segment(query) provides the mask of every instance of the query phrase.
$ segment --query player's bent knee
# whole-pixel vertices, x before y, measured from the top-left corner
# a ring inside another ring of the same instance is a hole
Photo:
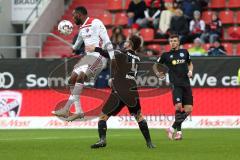
[[[135,115],[134,116],[137,122],[142,122],[140,121],[144,120],[144,118],[141,113],[139,113]]]
[[[189,114],[193,113],[192,112],[192,105],[185,105],[184,108],[185,112]]]
[[[84,83],[86,75],[84,74],[86,73],[81,72],[78,76],[76,80],[78,84],[79,83]]]
[[[78,75],[74,73],[73,73],[68,81],[68,85],[74,85],[76,82]]]

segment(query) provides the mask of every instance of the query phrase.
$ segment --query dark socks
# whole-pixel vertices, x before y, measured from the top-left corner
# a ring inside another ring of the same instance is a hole
[[[141,120],[143,121],[138,122],[139,127],[146,141],[147,142],[151,142],[150,134],[149,131],[148,126],[146,120]]]
[[[177,129],[180,123],[179,120],[181,116],[181,111],[177,110],[175,112],[175,120],[172,126],[174,129]]]
[[[174,129],[177,129],[177,131],[181,131],[182,122],[186,119],[188,115],[185,111],[182,112],[178,110],[175,112],[175,121],[172,126]]]
[[[98,131],[100,140],[106,140],[106,136],[107,126],[106,121],[102,120],[101,119],[98,123]]]

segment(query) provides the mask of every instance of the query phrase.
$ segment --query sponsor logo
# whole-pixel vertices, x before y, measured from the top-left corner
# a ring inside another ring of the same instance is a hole
[[[17,5],[33,5],[37,3],[37,0],[14,0],[14,4]]]
[[[26,86],[30,88],[35,87],[43,88],[48,87],[62,87],[66,86],[67,80],[65,78],[61,77],[47,77],[49,78],[43,77],[37,77],[37,75],[35,74],[30,74],[26,76],[26,82],[27,80]]]
[[[184,57],[184,53],[180,53],[180,57]]]
[[[172,62],[172,65],[176,65],[177,63],[176,59],[175,61],[174,59]]]
[[[22,94],[18,92],[8,91],[1,91],[0,94],[0,117],[15,117],[19,115],[21,107],[22,101]]]
[[[2,72],[4,73],[0,73],[0,88],[7,89],[12,87],[14,83],[14,78],[12,74],[8,72]]]
[[[173,60],[172,63],[172,65],[182,64],[185,63],[185,59],[176,59],[178,60]]]
[[[217,86],[220,84],[224,86],[239,86],[238,81],[238,77],[236,76],[224,76],[220,79],[219,79],[215,76],[211,76],[206,73],[205,73],[202,75],[198,73],[195,73],[192,79],[190,79],[191,86],[197,86],[195,85],[204,86],[208,86],[212,87]]]
[[[0,125],[1,129],[12,129],[20,128],[24,129],[45,128],[82,128],[80,129],[89,128],[97,128],[98,118],[84,121],[78,121],[70,122],[62,121],[54,117],[19,117],[14,119],[10,118],[0,118]],[[186,119],[183,124],[184,128],[240,128],[240,120],[238,116],[193,116],[193,117]],[[109,124],[108,128],[139,128],[135,121],[134,117],[126,116],[115,116],[109,119]],[[145,116],[146,121],[147,120],[149,128],[164,128],[168,127],[172,124],[174,120],[174,116]]]

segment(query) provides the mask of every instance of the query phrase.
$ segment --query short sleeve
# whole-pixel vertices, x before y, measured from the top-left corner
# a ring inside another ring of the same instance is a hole
[[[79,49],[83,42],[83,39],[81,35],[81,31],[79,31],[77,39],[72,47],[73,50],[75,50]]]
[[[189,65],[191,62],[191,57],[187,49],[186,51],[186,56],[187,54],[186,61]]]
[[[102,39],[104,48],[105,49],[107,50],[109,55],[110,59],[114,59],[114,52],[113,47],[108,35],[106,28],[102,22],[103,21],[101,21],[97,19],[93,21],[93,27],[96,33],[94,34],[99,35],[100,38]]]
[[[164,64],[165,62],[165,54],[163,54],[157,59],[157,63],[159,63]]]

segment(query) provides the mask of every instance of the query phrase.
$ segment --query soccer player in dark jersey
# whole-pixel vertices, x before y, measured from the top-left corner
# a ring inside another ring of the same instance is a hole
[[[98,148],[106,146],[106,137],[107,125],[106,121],[108,120],[110,116],[114,116],[118,114],[126,104],[131,115],[134,116],[145,139],[148,148],[155,148],[155,145],[152,144],[150,135],[147,123],[141,113],[141,108],[139,100],[139,97],[137,89],[137,85],[135,79],[138,69],[138,63],[140,59],[134,52],[140,47],[141,43],[141,39],[137,36],[131,36],[127,42],[125,42],[124,46],[125,50],[121,51],[116,49],[114,57],[116,58],[111,61],[111,79],[110,85],[112,89],[111,95],[109,97],[102,110],[102,113],[99,118],[98,127],[98,131],[100,140],[96,143],[91,146],[91,148]],[[102,49],[98,47],[94,50],[100,52],[104,57],[105,53],[101,51]],[[86,47],[87,51],[89,48],[87,45]]]
[[[193,67],[188,51],[185,49],[179,49],[180,43],[178,35],[171,35],[170,38],[169,42],[170,44],[171,50],[168,52],[163,53],[161,57],[157,60],[157,62],[153,67],[154,70],[157,76],[161,78],[165,76],[165,75],[158,70],[159,65],[163,64],[167,66],[169,70],[168,72],[169,74],[169,78],[172,85],[172,97],[175,108],[176,109],[175,114],[175,121],[172,126],[166,130],[169,139],[181,140],[182,139],[182,135],[181,126],[183,122],[187,117],[192,112],[193,100],[192,92],[189,79],[190,78],[192,77]],[[175,135],[175,130],[177,130],[176,134]]]

